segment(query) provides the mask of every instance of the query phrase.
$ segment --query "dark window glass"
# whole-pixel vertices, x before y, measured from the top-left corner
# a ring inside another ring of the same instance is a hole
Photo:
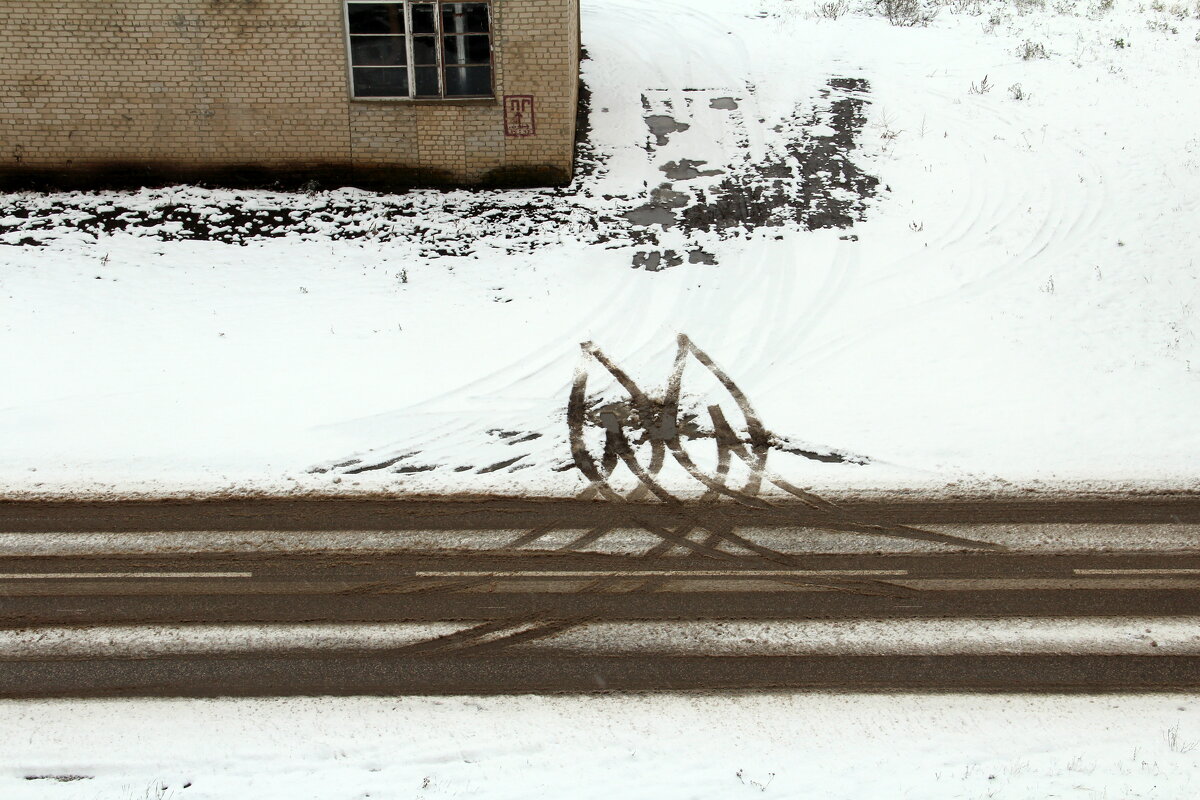
[[[438,68],[435,66],[431,67],[415,67],[416,92],[416,96],[421,97],[436,97],[440,96],[440,92],[438,82]]]
[[[350,39],[350,57],[354,95],[358,97],[398,98],[479,97],[492,95],[489,7],[486,2],[430,2],[424,0],[407,4],[400,2],[347,2]]]
[[[412,23],[412,27],[413,33],[437,33],[434,5],[430,4],[411,5]]]
[[[408,97],[408,71],[404,68],[353,68],[355,95],[361,97]]]
[[[350,34],[401,34],[405,33],[403,5],[399,3],[350,3],[348,7],[349,29]]]
[[[473,67],[451,67],[446,69],[446,96],[488,96],[492,94],[491,79],[491,68],[487,66],[475,66]]]
[[[430,37],[416,36],[412,37],[413,47],[413,63],[417,65],[437,65],[436,44],[436,37]]]
[[[485,35],[475,35],[471,36],[450,36],[444,37],[444,64],[489,64],[490,58],[489,37]]]
[[[485,33],[489,31],[488,9],[485,3],[446,3],[442,5],[443,21],[443,31],[447,33]]]
[[[351,36],[351,42],[352,64],[356,66],[404,66],[407,62],[407,55],[405,39],[399,36]]]

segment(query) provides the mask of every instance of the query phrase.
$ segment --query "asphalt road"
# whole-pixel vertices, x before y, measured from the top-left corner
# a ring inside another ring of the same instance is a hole
[[[340,500],[58,504],[0,503],[0,696],[225,695],[471,693],[616,690],[813,688],[1023,691],[1170,690],[1200,687],[1200,497],[1168,496],[1025,501],[859,501],[828,509],[498,500],[392,501]]]

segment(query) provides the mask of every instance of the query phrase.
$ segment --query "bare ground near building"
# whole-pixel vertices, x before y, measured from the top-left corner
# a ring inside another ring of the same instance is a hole
[[[657,150],[693,126],[672,117],[690,109],[716,116],[735,140],[766,121],[749,117],[741,105],[754,96],[755,86],[746,85],[740,98],[718,90],[685,89],[683,108],[666,89],[641,95],[646,125],[644,149],[651,173],[660,177],[641,192],[609,194],[598,180],[606,171],[607,155],[592,143],[590,95],[585,84],[580,93],[575,179],[567,186],[538,189],[413,190],[397,194],[377,191],[382,184],[421,186],[414,176],[362,175],[335,167],[291,174],[247,168],[199,178],[195,186],[165,186],[152,170],[118,169],[95,174],[91,191],[0,194],[0,245],[39,247],[65,235],[133,234],[168,241],[209,241],[236,244],[281,237],[410,242],[422,257],[468,256],[490,247],[505,252],[529,252],[565,237],[603,247],[637,247],[632,266],[654,272],[683,263],[716,263],[704,241],[744,236],[762,228],[843,229],[862,219],[880,184],[854,157],[871,94],[868,80],[832,75],[824,89],[771,128],[770,136],[776,144],[764,159],[742,152],[726,164],[657,156]],[[536,176],[497,176],[497,182],[511,188],[536,181]],[[690,243],[683,247],[661,244],[665,231],[682,232]],[[359,186],[376,191],[341,188]]]

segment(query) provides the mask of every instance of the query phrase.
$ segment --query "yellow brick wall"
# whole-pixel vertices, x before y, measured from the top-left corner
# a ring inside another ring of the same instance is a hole
[[[133,164],[186,174],[246,165],[282,172],[312,168],[346,172],[386,168],[449,181],[473,182],[510,168],[550,169],[563,179],[570,175],[578,69],[578,0],[492,0],[496,100],[430,101],[350,99],[342,0],[4,0],[0,23],[0,173],[74,171]],[[506,93],[535,95],[537,134],[526,138],[505,137],[502,98]]]
[[[537,166],[555,158],[555,143],[574,139],[577,98],[579,49],[578,0],[525,0],[518,3],[508,3],[498,47],[504,53],[505,95],[534,95],[537,135],[526,138],[506,138],[504,162],[510,166]],[[544,30],[548,27],[565,32],[567,37],[545,37]]]

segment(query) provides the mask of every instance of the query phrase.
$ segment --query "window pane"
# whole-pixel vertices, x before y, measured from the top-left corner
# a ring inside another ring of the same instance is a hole
[[[444,61],[445,65],[456,64],[488,64],[490,60],[489,35],[475,35],[471,36],[444,36],[444,44],[445,52]]]
[[[488,9],[486,3],[444,3],[443,7],[443,30],[447,33],[485,33],[489,32],[488,21]]]
[[[413,37],[413,52],[414,64],[421,65],[437,65],[436,54],[436,37]]]
[[[404,24],[403,5],[399,3],[349,3],[348,8],[349,28],[350,34],[403,34],[405,30]]]
[[[414,33],[436,33],[436,24],[434,6],[433,4],[414,4],[412,7],[412,24]]]
[[[355,96],[360,97],[408,97],[408,70],[404,68],[355,68],[353,71]]]
[[[436,97],[440,96],[440,92],[438,84],[438,70],[436,66],[433,67],[415,67],[416,91],[416,96],[421,97],[431,96]]]
[[[483,65],[482,67],[451,67],[446,69],[446,96],[488,96],[492,95],[491,80],[491,68]]]
[[[358,66],[401,66],[407,64],[405,39],[401,36],[351,36],[351,44],[352,64]]]

